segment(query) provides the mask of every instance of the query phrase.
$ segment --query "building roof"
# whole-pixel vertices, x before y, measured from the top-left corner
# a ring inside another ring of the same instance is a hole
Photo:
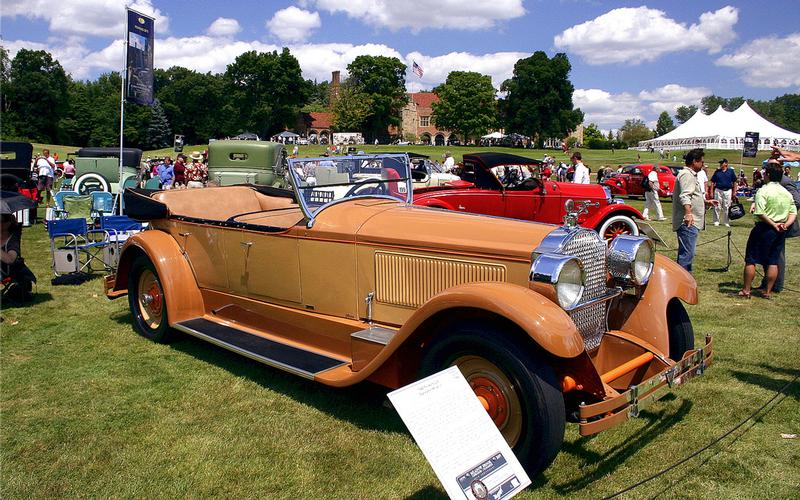
[[[304,113],[305,117],[305,121],[308,127],[319,128],[330,128],[332,124],[333,114],[329,112],[311,112],[307,113]]]
[[[439,97],[435,94],[431,92],[420,92],[416,93],[409,93],[408,95],[413,102],[419,107],[424,108],[431,108],[432,103],[439,101]]]

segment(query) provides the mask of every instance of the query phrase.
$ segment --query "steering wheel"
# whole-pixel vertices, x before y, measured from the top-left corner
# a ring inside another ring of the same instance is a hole
[[[386,181],[382,179],[366,179],[350,188],[344,196],[344,198],[356,195],[386,195],[388,192],[386,185],[384,184]],[[369,184],[379,184],[376,186],[366,186]],[[366,191],[363,193],[358,193],[362,190]]]

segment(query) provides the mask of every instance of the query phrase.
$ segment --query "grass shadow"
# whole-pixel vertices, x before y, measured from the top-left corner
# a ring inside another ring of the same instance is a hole
[[[443,491],[433,486],[427,486],[414,493],[405,498],[409,500],[447,499],[448,497]]]
[[[52,293],[46,292],[34,292],[32,301],[26,302],[21,302],[3,299],[0,305],[0,309],[4,310],[17,309],[23,309],[31,307],[54,300]]]
[[[334,388],[281,371],[188,335],[181,334],[169,345],[174,349],[221,368],[239,377],[245,378],[263,387],[277,392],[341,420],[353,424],[363,429],[399,433],[407,433],[407,429],[398,415],[388,404],[386,396],[388,389],[370,382],[364,382],[344,388]]]
[[[679,421],[690,411],[692,404],[689,400],[684,400],[679,408],[668,416],[665,410],[657,413],[641,412],[640,417],[648,420],[646,426],[638,432],[636,436],[612,448],[603,454],[586,449],[585,444],[590,441],[591,437],[583,437],[573,442],[565,442],[562,447],[562,452],[571,454],[582,459],[587,464],[593,463],[597,466],[590,472],[581,477],[570,479],[569,483],[555,484],[551,485],[555,491],[565,495],[577,492],[613,472],[650,442],[662,434]]]
[[[791,380],[800,375],[800,370],[796,369],[788,368],[773,367],[769,365],[761,364],[764,369],[770,373],[777,373],[786,375],[792,378],[787,379],[785,378],[779,378],[764,374],[733,370],[730,372],[732,376],[742,382],[758,386],[769,391],[776,392],[780,390]],[[792,397],[797,400],[800,400],[800,383],[797,381],[786,388],[785,394]]]
[[[727,281],[725,282],[720,282],[717,287],[719,293],[726,294],[734,294],[738,292],[738,291],[742,289],[742,283],[735,281]]]

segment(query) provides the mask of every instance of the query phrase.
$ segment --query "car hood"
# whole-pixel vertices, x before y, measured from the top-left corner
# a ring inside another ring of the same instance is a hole
[[[550,193],[556,193],[565,198],[573,198],[577,201],[583,199],[606,199],[606,193],[602,186],[598,184],[578,184],[566,182],[560,182],[558,183],[551,183],[557,186],[556,190],[551,189]]]
[[[556,226],[545,224],[472,214],[468,214],[416,206],[399,205],[392,208],[378,212],[364,223],[357,232],[356,240],[360,243],[434,251],[451,251],[462,255],[489,256],[493,258],[505,258],[530,260],[531,252]]]

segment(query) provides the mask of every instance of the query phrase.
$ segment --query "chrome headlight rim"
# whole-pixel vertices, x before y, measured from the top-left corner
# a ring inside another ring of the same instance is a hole
[[[620,235],[610,243],[608,255],[608,267],[612,277],[618,284],[625,286],[643,286],[648,283],[653,273],[655,256],[655,247],[652,239],[642,236]]]
[[[580,305],[585,290],[586,280],[586,274],[583,264],[577,257],[552,253],[546,253],[538,254],[534,253],[529,278],[530,282],[542,283],[552,286],[556,300],[563,309],[568,311]],[[576,272],[579,277],[576,281],[575,279]],[[573,291],[566,287],[574,287]]]

